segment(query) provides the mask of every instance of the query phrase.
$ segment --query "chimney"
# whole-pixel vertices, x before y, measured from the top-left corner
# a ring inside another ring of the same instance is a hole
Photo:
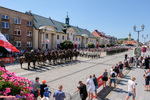
[[[31,10],[29,10],[29,13],[31,13]]]
[[[98,32],[98,30],[94,30],[97,32]]]
[[[51,17],[48,18],[51,20]]]

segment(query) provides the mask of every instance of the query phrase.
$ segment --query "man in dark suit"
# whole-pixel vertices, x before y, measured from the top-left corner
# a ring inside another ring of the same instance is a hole
[[[145,60],[145,68],[148,69],[149,69],[149,63],[150,57],[146,57]]]

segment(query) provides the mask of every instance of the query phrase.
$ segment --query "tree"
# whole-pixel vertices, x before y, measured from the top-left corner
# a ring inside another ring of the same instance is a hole
[[[88,46],[90,48],[94,48],[96,46],[92,43],[89,43]]]
[[[60,44],[58,48],[61,49],[67,49],[65,50],[69,49],[73,49],[73,43],[71,41],[67,40],[66,40],[61,43]]]

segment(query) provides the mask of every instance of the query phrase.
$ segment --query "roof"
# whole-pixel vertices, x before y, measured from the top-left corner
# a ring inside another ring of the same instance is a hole
[[[102,37],[109,38],[102,32],[97,31],[99,30],[95,30],[91,33],[96,37]]]
[[[48,18],[38,15],[28,12],[25,12],[28,14],[34,16],[34,27],[37,29],[39,29],[39,27],[44,26],[51,26],[55,28],[56,30],[56,32],[65,33],[63,30],[66,25],[67,24],[51,19],[52,18]],[[71,25],[69,26],[72,27],[76,30],[77,33],[76,34],[80,36],[82,36],[82,34],[89,34],[87,35],[91,38],[95,38],[94,35],[90,34],[92,33],[86,29],[81,28]]]

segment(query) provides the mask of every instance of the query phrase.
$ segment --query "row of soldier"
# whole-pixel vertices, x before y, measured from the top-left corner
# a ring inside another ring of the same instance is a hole
[[[69,61],[73,61],[73,58],[74,56],[76,61],[77,59],[77,55],[78,57],[79,52],[76,52],[78,51],[74,49],[74,50],[69,49],[67,50],[57,50],[49,51],[51,50],[47,51],[42,52],[44,51],[43,50],[39,50],[36,52],[33,50],[31,50],[31,52],[26,51],[25,54],[24,54],[20,57],[20,61],[21,67],[22,69],[22,64],[23,62],[27,62],[28,64],[28,69],[30,69],[30,64],[32,61],[35,69],[35,64],[37,61],[39,65],[40,62],[44,63],[48,60],[50,64],[53,62],[53,64],[62,63]]]

